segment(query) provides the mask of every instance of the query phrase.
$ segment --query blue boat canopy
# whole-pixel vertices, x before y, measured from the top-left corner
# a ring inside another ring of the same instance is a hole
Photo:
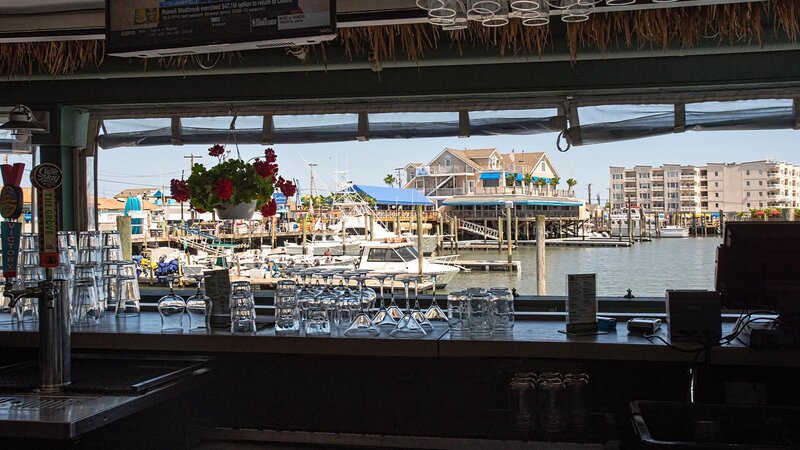
[[[500,173],[498,172],[485,172],[480,174],[479,179],[483,180],[487,180],[487,179],[491,180],[495,180],[500,179]]]
[[[367,195],[375,199],[378,205],[418,205],[429,206],[434,205],[432,201],[414,189],[402,189],[376,186],[358,185],[353,185],[351,189],[363,195]]]

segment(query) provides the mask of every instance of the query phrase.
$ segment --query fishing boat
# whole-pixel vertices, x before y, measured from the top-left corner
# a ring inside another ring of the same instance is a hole
[[[370,241],[363,245],[357,269],[368,269],[377,272],[405,274],[419,274],[419,253],[412,243],[401,238],[389,238],[383,241]],[[423,257],[423,275],[437,274],[436,284],[437,288],[445,287],[461,270],[457,267],[452,265],[436,263]]]
[[[668,225],[661,228],[660,234],[662,238],[682,238],[689,237],[690,233],[689,228],[675,225]]]

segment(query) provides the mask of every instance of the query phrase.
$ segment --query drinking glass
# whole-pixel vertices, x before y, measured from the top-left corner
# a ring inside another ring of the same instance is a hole
[[[568,421],[572,429],[576,431],[584,431],[588,425],[588,408],[587,403],[588,395],[587,391],[588,387],[588,376],[584,373],[567,373],[564,378],[567,401]]]
[[[513,415],[513,422],[515,431],[534,431],[535,416],[531,406],[534,404],[535,390],[535,385],[532,380],[526,377],[519,377],[515,375],[510,384],[511,398],[510,404]]]
[[[411,313],[409,294],[409,285],[412,280],[410,276],[405,276],[400,280],[402,283],[404,288],[406,303],[406,312],[397,323],[394,329],[390,332],[390,336],[394,337],[409,338],[415,338],[427,336],[427,333]]]
[[[490,294],[486,292],[475,292],[470,294],[469,299],[469,318],[468,320],[470,333],[472,337],[487,337],[491,335],[492,331],[492,326],[490,320]]]
[[[276,284],[275,301],[275,329],[276,335],[295,335],[299,334],[300,328],[300,318],[297,303],[298,292],[296,283],[291,280],[281,280]]]
[[[436,280],[439,273],[431,273],[432,287],[432,294],[431,305],[426,311],[424,315],[427,320],[431,322],[436,321],[444,322],[448,322],[448,318],[447,315],[438,304],[436,298]]]
[[[119,232],[115,231],[103,231],[102,234],[102,247],[121,247],[121,242]]]
[[[329,336],[331,333],[331,322],[328,313],[327,307],[316,295],[307,302],[307,316],[305,324],[305,334],[308,336]]]
[[[100,249],[102,245],[101,239],[101,235],[99,231],[81,231],[78,235],[78,248],[80,249],[89,248]]]
[[[103,246],[101,254],[101,260],[105,262],[106,261],[111,261],[120,260],[123,258],[122,251],[121,247],[115,246]]]
[[[99,265],[103,262],[100,248],[86,247],[82,247],[78,249],[78,262],[84,264],[88,264]]]
[[[538,400],[540,424],[546,433],[556,433],[563,432],[566,428],[566,389],[563,383],[560,379],[552,377],[540,379],[539,390],[540,394]]]
[[[186,300],[186,308],[189,318],[189,332],[195,332],[204,333],[210,331],[209,321],[210,319],[212,303],[211,298],[206,295],[204,289],[204,281],[202,278],[198,281],[196,293]]]
[[[20,251],[30,250],[38,252],[38,235],[35,233],[23,233],[21,237]]]
[[[378,336],[380,332],[368,315],[363,298],[363,291],[366,278],[363,274],[356,277],[359,287],[358,301],[359,309],[358,313],[344,334],[349,337],[373,337]]]
[[[75,280],[73,287],[73,292],[71,310],[71,323],[72,327],[84,327],[95,326],[99,324],[100,314],[100,308],[97,295],[97,290],[95,286],[95,279],[93,278],[79,278]]]
[[[509,333],[513,331],[514,323],[514,298],[512,293],[506,288],[493,288],[489,291],[491,295],[490,320],[493,332],[504,333]]]
[[[455,332],[457,333],[469,331],[468,307],[469,295],[466,291],[458,291],[456,292],[452,292],[447,296],[448,320],[451,332]]]
[[[373,318],[373,323],[379,327],[393,327],[396,325],[396,321],[387,311],[385,306],[384,285],[386,279],[390,275],[382,273],[371,274],[373,278],[377,279],[380,285],[380,306],[378,311]]]
[[[109,284],[109,295],[110,303],[114,305],[115,311],[115,316],[118,318],[139,317],[140,313],[140,296],[137,278],[127,275],[119,275],[113,278],[113,284]]]
[[[174,292],[173,287],[173,277],[169,278],[169,290],[168,294],[160,298],[157,306],[162,322],[161,333],[173,333],[178,334],[183,332],[182,318],[186,310],[186,304],[185,300]]]

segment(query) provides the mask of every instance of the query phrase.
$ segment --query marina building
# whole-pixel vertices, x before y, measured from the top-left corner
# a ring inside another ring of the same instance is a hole
[[[639,206],[647,212],[660,213],[682,213],[699,214],[720,212],[737,212],[765,208],[794,208],[800,205],[798,186],[800,182],[800,165],[784,162],[763,160],[741,163],[710,163],[702,166],[667,164],[657,167],[638,165],[631,168],[610,166],[610,203],[613,211],[620,211],[629,206]]]

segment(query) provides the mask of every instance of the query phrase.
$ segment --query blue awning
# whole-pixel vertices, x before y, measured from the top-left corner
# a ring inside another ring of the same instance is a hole
[[[495,180],[500,179],[500,173],[498,172],[486,172],[480,174],[479,179],[484,180],[488,179],[491,180]]]
[[[519,173],[517,173],[516,176],[516,181],[523,181],[523,175]]]
[[[417,205],[430,206],[434,203],[415,189],[402,189],[376,186],[358,185],[353,185],[352,189],[359,193],[374,198],[379,205]]]

